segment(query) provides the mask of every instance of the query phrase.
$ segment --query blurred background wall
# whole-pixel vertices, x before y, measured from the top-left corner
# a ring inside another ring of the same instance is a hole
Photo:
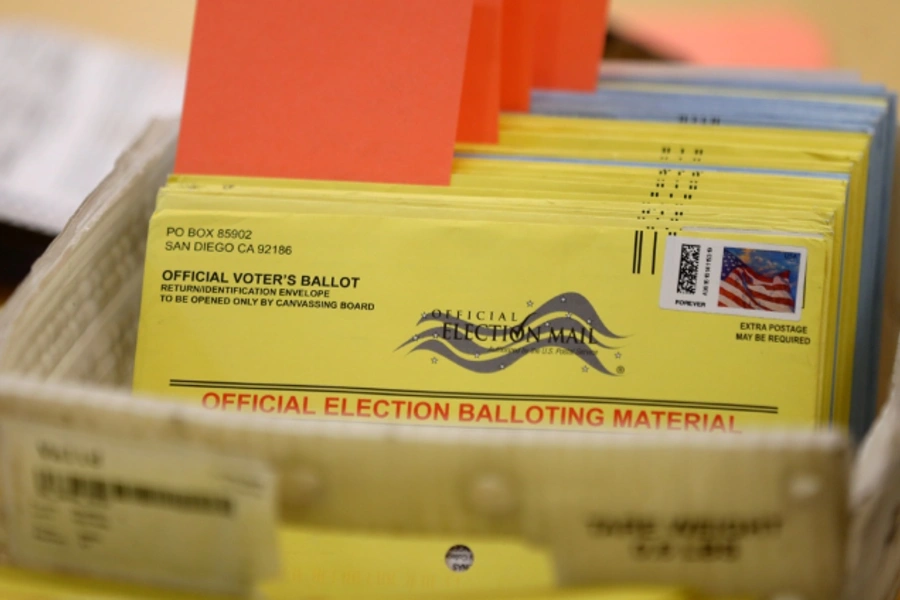
[[[834,66],[860,70],[864,77],[900,89],[900,0],[611,0],[611,22],[626,31],[630,29],[637,33],[662,33],[668,43],[674,38],[681,47],[692,44],[703,49],[707,56],[715,52],[716,37],[719,41],[718,59],[738,61],[754,50],[743,35],[757,40],[756,53],[760,59],[772,61],[793,52],[796,60],[808,60],[824,54]],[[185,58],[188,50],[193,12],[193,0],[0,0],[0,17],[25,16],[60,24],[179,59]],[[722,45],[730,39],[733,43],[730,50]],[[769,41],[757,38],[768,33]],[[784,42],[793,35],[794,43]],[[744,33],[734,31],[742,26]]]
[[[817,34],[819,43],[823,44],[833,66],[859,70],[865,79],[883,83],[893,88],[900,88],[900,63],[896,59],[900,54],[900,0],[612,0],[611,13],[614,22],[627,23],[637,21],[648,23],[656,17],[656,28],[672,29],[669,35],[678,36],[676,29],[681,25],[689,25],[692,20],[700,24],[721,25],[719,36],[725,38],[729,32],[722,29],[726,26],[734,26],[738,31],[733,44],[747,45],[740,34],[740,25],[781,41],[789,31],[797,32],[807,46],[812,44],[811,36]],[[767,44],[766,39],[758,39],[757,52],[770,58],[782,50],[791,51],[790,44]],[[681,41],[687,45],[692,41],[686,37]],[[763,26],[768,15],[769,28]],[[755,50],[749,45],[747,52]]]
[[[193,0],[0,0],[0,18],[23,17],[55,24],[123,43],[132,47],[162,54],[178,60],[186,59],[189,47],[194,5]]]

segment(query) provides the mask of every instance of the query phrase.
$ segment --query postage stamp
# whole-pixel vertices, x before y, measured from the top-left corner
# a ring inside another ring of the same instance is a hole
[[[688,311],[753,316],[762,318],[799,320],[802,309],[807,253],[803,247],[737,244],[733,241],[672,237],[668,239],[662,280],[661,303],[662,308]]]

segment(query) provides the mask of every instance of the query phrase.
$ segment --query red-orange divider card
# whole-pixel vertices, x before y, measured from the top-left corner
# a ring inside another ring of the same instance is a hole
[[[530,111],[530,98],[534,77],[534,49],[537,8],[537,0],[504,0],[503,9],[502,35],[501,84],[501,109],[505,111],[526,112]]]
[[[608,0],[537,0],[537,14],[534,47],[534,84],[535,88],[580,91],[593,91],[597,88],[598,70],[604,47],[608,17]]]
[[[504,3],[508,3],[512,0],[475,0],[464,79],[457,140],[461,142],[476,143],[497,143],[499,134],[499,118],[501,99],[501,43]]]
[[[474,0],[197,0],[195,21],[176,168],[182,174],[320,179],[445,185],[450,179]]]

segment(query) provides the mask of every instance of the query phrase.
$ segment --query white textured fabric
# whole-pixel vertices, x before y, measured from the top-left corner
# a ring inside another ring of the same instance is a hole
[[[24,22],[0,23],[0,221],[53,235],[61,230],[83,200],[111,170],[116,160],[150,119],[156,117],[177,117],[180,113],[184,90],[184,67],[44,26],[37,26]]]
[[[133,363],[147,227],[157,193],[172,168],[178,125],[177,121],[158,121],[151,126],[134,146],[119,159],[115,169],[86,200],[16,292],[0,312],[0,371],[11,371],[51,380],[79,381],[129,387]]]

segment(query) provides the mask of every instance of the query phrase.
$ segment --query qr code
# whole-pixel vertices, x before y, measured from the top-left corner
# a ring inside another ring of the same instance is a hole
[[[700,245],[684,244],[681,249],[681,255],[678,276],[677,289],[677,293],[681,294],[694,295],[697,290],[698,270],[700,255]]]

